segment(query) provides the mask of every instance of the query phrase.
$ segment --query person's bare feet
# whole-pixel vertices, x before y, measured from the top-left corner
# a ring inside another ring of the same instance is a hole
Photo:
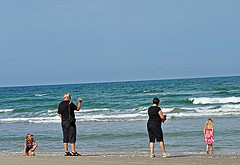
[[[35,154],[31,149],[29,152],[29,156],[35,156]]]

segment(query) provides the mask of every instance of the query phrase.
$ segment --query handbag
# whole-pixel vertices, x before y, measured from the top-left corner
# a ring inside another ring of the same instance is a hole
[[[75,123],[76,121],[76,119],[70,115],[70,111],[71,111],[70,107],[71,101],[69,103],[69,122],[71,123]]]

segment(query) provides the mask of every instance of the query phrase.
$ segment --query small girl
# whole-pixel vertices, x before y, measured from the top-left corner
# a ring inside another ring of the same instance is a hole
[[[214,141],[213,136],[214,128],[213,121],[209,118],[205,124],[204,127],[204,134],[207,145],[206,148],[206,153],[209,154],[209,144],[210,146],[210,154],[213,154],[212,149],[212,144]]]
[[[25,138],[25,142],[24,155],[35,156],[35,153],[34,152],[37,146],[37,144],[35,140],[36,139],[32,139],[34,138],[32,137],[36,135],[28,134],[27,134]],[[33,144],[34,141],[34,146]]]

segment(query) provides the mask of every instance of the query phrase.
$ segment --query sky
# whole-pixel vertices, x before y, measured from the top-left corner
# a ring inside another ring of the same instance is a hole
[[[0,86],[10,86],[56,84],[75,83],[121,81],[150,80],[201,77],[234,76],[240,76],[240,20],[239,0],[139,0],[20,0],[0,0]]]

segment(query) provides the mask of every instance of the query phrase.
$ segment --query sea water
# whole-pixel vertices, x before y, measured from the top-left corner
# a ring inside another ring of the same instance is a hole
[[[73,103],[77,104],[77,98],[83,98],[81,110],[75,113],[77,121],[77,138],[76,147],[78,152],[85,154],[149,154],[149,143],[146,125],[148,118],[147,110],[152,104],[152,99],[157,96],[161,101],[160,106],[164,114],[167,114],[167,121],[162,124],[165,146],[167,151],[174,154],[204,154],[206,145],[203,134],[203,126],[209,117],[214,121],[214,138],[213,149],[216,154],[240,154],[240,77],[219,77],[215,78],[185,79],[123,82],[78,84],[66,85],[35,86],[19,87],[6,87],[0,88],[0,130],[1,134],[0,139],[0,154],[7,153],[23,153],[25,135],[29,133],[37,135],[35,137],[38,144],[37,154],[64,154],[62,139],[61,121],[57,111],[58,104],[62,101],[63,94],[67,92],[71,94]],[[155,148],[157,155],[162,153],[157,143]]]

